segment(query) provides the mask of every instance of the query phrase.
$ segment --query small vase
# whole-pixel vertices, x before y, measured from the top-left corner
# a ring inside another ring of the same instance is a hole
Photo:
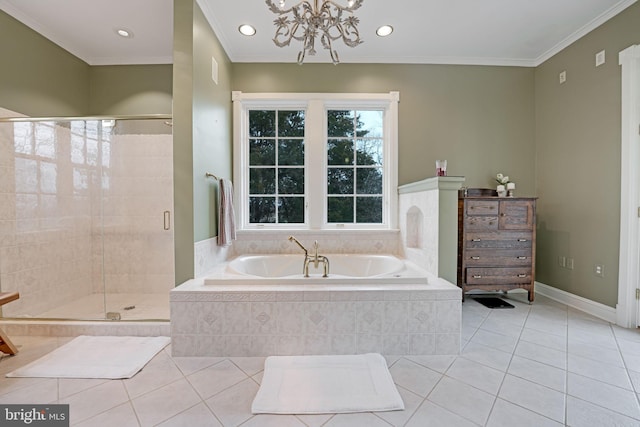
[[[497,188],[497,193],[498,197],[505,197],[507,193],[507,192],[504,185],[498,185]]]

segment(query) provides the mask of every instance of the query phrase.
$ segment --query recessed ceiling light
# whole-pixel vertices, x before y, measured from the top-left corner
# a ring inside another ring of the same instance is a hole
[[[119,28],[115,30],[118,35],[124,38],[132,38],[133,36],[133,32],[129,30],[123,28]]]
[[[376,30],[376,34],[381,37],[385,37],[391,34],[393,31],[394,30],[392,26],[388,25],[383,25]]]
[[[238,27],[238,29],[240,33],[246,36],[252,36],[256,34],[256,29],[252,26],[248,24],[244,24]]]

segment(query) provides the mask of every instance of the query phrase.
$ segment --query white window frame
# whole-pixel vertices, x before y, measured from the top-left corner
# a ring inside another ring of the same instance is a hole
[[[398,131],[398,112],[399,92],[379,93],[245,93],[233,90],[234,170],[235,193],[237,221],[240,230],[287,230],[396,229],[398,200],[397,189]],[[326,148],[327,134],[326,120],[318,120],[318,115],[325,117],[328,109],[362,110],[369,109],[379,109],[384,111],[383,196],[383,219],[381,224],[362,224],[354,223],[340,224],[327,222],[327,152]],[[249,224],[249,157],[247,139],[249,110],[260,109],[305,109],[305,222],[301,224]]]

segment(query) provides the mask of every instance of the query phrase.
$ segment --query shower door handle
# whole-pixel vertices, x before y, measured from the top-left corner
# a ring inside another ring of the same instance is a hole
[[[166,210],[168,211],[164,211],[164,230],[170,230],[170,211]]]

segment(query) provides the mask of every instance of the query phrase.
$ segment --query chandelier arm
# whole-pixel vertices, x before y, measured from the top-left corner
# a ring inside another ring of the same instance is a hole
[[[264,0],[270,10],[280,16],[273,22],[276,26],[276,32],[273,41],[277,46],[282,47],[290,45],[292,39],[303,42],[303,46],[298,55],[298,63],[302,64],[307,54],[316,55],[315,44],[316,38],[319,38],[323,48],[329,51],[333,64],[339,64],[338,52],[332,46],[333,41],[340,39],[349,47],[354,47],[362,43],[358,29],[359,19],[353,15],[343,18],[343,12],[351,14],[362,5],[364,0],[353,0],[351,6],[342,6],[331,0],[313,0],[313,6],[309,0],[300,1],[288,9],[279,8],[272,0]],[[322,1],[321,7],[317,4]],[[284,5],[284,1],[280,3]]]
[[[304,4],[305,5],[311,10],[313,10],[313,8],[310,3],[306,0],[301,1],[291,7],[287,9],[282,9],[273,2],[273,0],[265,0],[265,2],[268,6],[268,7],[273,13],[283,15],[281,14],[286,14],[292,11],[293,10],[298,8]]]
[[[324,0],[323,3],[322,8],[327,7],[331,5],[337,9],[349,12],[352,12],[356,10],[362,6],[363,0],[355,0],[353,5],[351,6],[342,6],[338,4],[331,0]]]

